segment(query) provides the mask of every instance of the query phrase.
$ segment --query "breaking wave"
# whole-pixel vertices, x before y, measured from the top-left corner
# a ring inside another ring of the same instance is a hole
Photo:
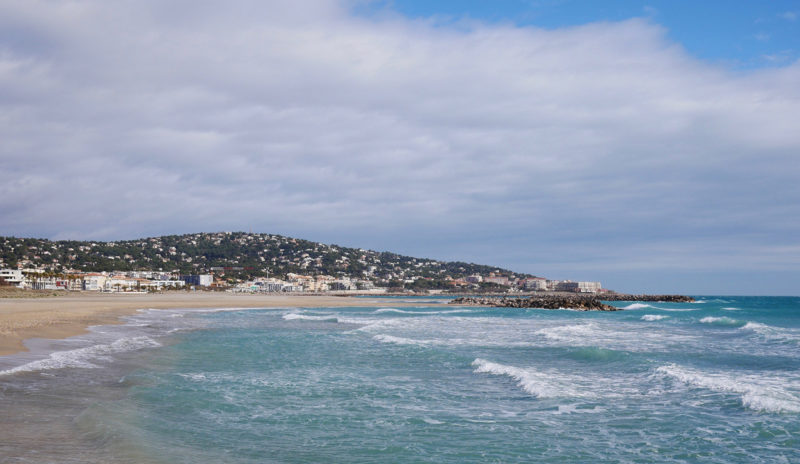
[[[656,321],[665,319],[669,317],[669,316],[664,315],[660,315],[646,314],[648,315],[643,315],[640,320],[649,321]]]
[[[450,310],[440,311],[410,311],[393,308],[382,308],[377,310],[373,311],[373,314],[398,313],[397,314],[424,315],[434,315],[449,314],[470,312],[469,310],[463,309]]]
[[[32,372],[46,370],[66,368],[100,368],[91,361],[105,361],[109,360],[108,356],[113,354],[161,346],[159,342],[145,336],[123,338],[108,344],[100,344],[77,349],[51,353],[47,358],[30,362],[20,366],[6,370],[0,371],[0,375],[7,375],[22,372]]]
[[[316,316],[306,315],[294,313],[290,313],[282,316],[283,320],[304,320],[322,322],[338,322],[338,318],[333,316]]]
[[[538,398],[547,398],[571,396],[584,396],[565,383],[558,382],[552,373],[545,373],[536,371],[532,369],[524,369],[512,366],[500,364],[477,358],[472,363],[475,373],[483,373],[500,376],[506,376],[511,378],[517,382],[517,385],[527,393]]]
[[[706,389],[723,393],[732,393],[740,395],[741,404],[745,407],[757,411],[781,413],[780,412],[800,413],[800,398],[785,389],[787,381],[783,379],[715,373],[710,373],[682,367],[675,364],[670,364],[656,368],[657,373],[674,379],[693,387]]]
[[[653,306],[648,304],[638,303],[633,303],[621,309],[631,310],[647,308],[653,308]]]
[[[796,342],[800,341],[800,334],[796,330],[779,328],[756,322],[748,322],[738,329],[745,331],[750,331],[768,339],[786,342]]]
[[[437,343],[430,340],[420,340],[383,334],[373,336],[373,339],[380,342],[401,345],[429,346]]]
[[[708,324],[723,326],[741,326],[746,325],[741,321],[724,316],[720,317],[707,316],[699,320],[701,323]]]
[[[603,334],[603,330],[592,323],[577,325],[568,325],[544,328],[533,333],[544,336],[547,339],[555,341],[580,342]]]

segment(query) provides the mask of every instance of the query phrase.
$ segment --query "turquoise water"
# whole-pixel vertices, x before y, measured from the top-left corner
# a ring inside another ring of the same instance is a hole
[[[355,308],[205,311],[149,311],[130,319],[128,326],[108,329],[88,346],[71,348],[0,372],[0,407],[25,397],[59,404],[59,417],[68,416],[74,447],[64,451],[82,461],[199,463],[418,462],[449,463],[482,462],[586,462],[599,463],[692,462],[715,463],[800,462],[800,298],[704,297],[697,303],[612,303],[629,309],[615,313],[455,307],[424,298],[418,307],[393,306],[390,298],[377,307]],[[0,450],[21,458],[7,462],[68,462],[39,460],[23,446],[8,445]],[[67,392],[88,384],[91,392],[76,399]]]

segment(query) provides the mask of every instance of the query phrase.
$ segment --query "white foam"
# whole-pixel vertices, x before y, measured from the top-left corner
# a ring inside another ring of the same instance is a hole
[[[445,423],[434,419],[433,419],[425,417],[425,418],[421,419],[424,420],[422,421],[430,425],[441,425]]]
[[[558,405],[558,409],[552,413],[555,415],[572,414],[578,413],[589,414],[601,413],[606,412],[605,408],[597,406],[590,408],[579,408],[577,404],[567,404],[565,405]]]
[[[421,340],[402,337],[395,336],[384,334],[374,335],[373,338],[375,340],[384,343],[403,345],[430,346],[430,345],[439,344],[432,340]]]
[[[411,313],[408,311],[406,311],[394,308],[381,308],[374,311],[373,312],[374,314],[391,313],[397,313],[404,314]]]
[[[740,328],[740,330],[753,332],[766,338],[780,341],[793,342],[800,340],[800,333],[796,330],[773,327],[762,323],[754,322],[749,322]]]
[[[303,320],[323,322],[338,322],[337,318],[333,316],[318,316],[308,315],[293,313],[288,313],[290,314],[285,314],[281,317],[285,320]]]
[[[537,330],[535,334],[541,335],[550,340],[557,341],[577,342],[595,338],[599,335],[605,335],[602,330],[592,323],[587,324],[558,326],[545,328]]]
[[[526,393],[539,398],[546,398],[570,396],[582,396],[570,386],[556,381],[552,373],[544,373],[536,371],[532,369],[524,369],[512,366],[500,364],[477,358],[471,363],[475,368],[474,372],[502,376],[507,376],[515,380],[518,386],[522,388]]]
[[[621,309],[631,310],[647,308],[653,308],[653,306],[651,305],[639,303],[633,303]]]
[[[670,364],[656,368],[657,373],[673,378],[685,384],[718,392],[739,394],[743,406],[757,411],[770,412],[789,412],[796,413],[800,412],[800,398],[785,389],[786,385],[793,384],[796,388],[798,383],[784,378],[771,378],[763,376],[745,375],[737,375],[729,373],[715,373],[686,368],[674,364]]]
[[[761,331],[766,330],[771,328],[768,325],[756,322],[748,322],[740,329],[744,330]]]
[[[462,309],[439,311],[412,311],[402,310],[394,308],[382,308],[377,310],[373,311],[373,314],[395,313],[399,314],[422,315],[436,315],[449,314],[471,312],[466,309]]]
[[[677,312],[684,312],[697,311],[701,309],[699,308],[669,308],[657,307],[653,307],[653,309],[662,310],[660,311]]]
[[[708,316],[701,319],[700,318],[700,322],[705,324],[724,325],[728,326],[733,325],[737,325],[742,322],[725,316],[719,317]]]
[[[737,311],[741,310],[741,308],[733,307],[725,307],[721,308],[721,309],[729,311]]]
[[[30,362],[8,370],[0,371],[0,375],[6,375],[21,372],[31,372],[45,370],[67,368],[96,368],[100,367],[90,361],[108,360],[108,355],[148,348],[162,346],[157,341],[145,336],[123,338],[108,344],[99,344],[77,349],[51,353],[47,358]]]
[[[646,314],[648,315],[643,315],[640,320],[649,321],[656,321],[665,319],[669,317],[670,316],[662,315],[658,315]]]

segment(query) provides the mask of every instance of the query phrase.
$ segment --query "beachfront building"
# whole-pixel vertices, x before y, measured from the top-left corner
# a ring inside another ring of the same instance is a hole
[[[329,289],[332,291],[341,291],[356,290],[356,285],[348,279],[339,279],[329,283]]]
[[[18,287],[23,287],[24,283],[24,278],[22,270],[12,269],[0,269],[0,276],[7,285]]]
[[[549,291],[556,291],[560,290],[560,287],[562,283],[562,281],[558,280],[546,280],[546,290]]]
[[[184,281],[186,285],[205,286],[211,286],[214,282],[213,275],[209,274],[202,275],[181,275],[180,280]]]
[[[185,286],[185,282],[181,280],[155,280],[145,279],[139,278],[141,279],[137,279],[138,284],[138,288],[142,290],[157,291],[161,291],[167,289],[180,289]]]
[[[505,276],[490,276],[483,278],[484,283],[485,282],[492,283],[505,286],[509,286],[510,285],[509,280],[509,278]]]
[[[99,273],[88,273],[83,276],[83,290],[92,291],[102,291],[108,278],[106,275]]]
[[[139,279],[129,277],[122,275],[118,275],[107,278],[102,291],[111,292],[118,292],[140,290]]]
[[[525,280],[522,286],[525,290],[532,291],[547,291],[547,280],[543,278],[536,277],[530,278]]]
[[[568,292],[583,293],[596,293],[600,291],[602,287],[600,282],[577,282],[565,281],[559,286],[559,290]]]

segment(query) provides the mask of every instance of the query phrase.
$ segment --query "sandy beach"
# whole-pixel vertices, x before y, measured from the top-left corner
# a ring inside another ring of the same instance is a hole
[[[159,294],[123,294],[73,293],[58,297],[42,298],[10,298],[0,299],[0,355],[7,355],[26,350],[23,341],[30,338],[60,339],[85,333],[89,326],[119,323],[119,317],[132,314],[141,309],[197,308],[238,307],[244,308],[373,306],[382,304],[378,299],[330,296],[266,295],[201,292],[192,293],[176,292]],[[391,305],[403,305],[394,300]]]

